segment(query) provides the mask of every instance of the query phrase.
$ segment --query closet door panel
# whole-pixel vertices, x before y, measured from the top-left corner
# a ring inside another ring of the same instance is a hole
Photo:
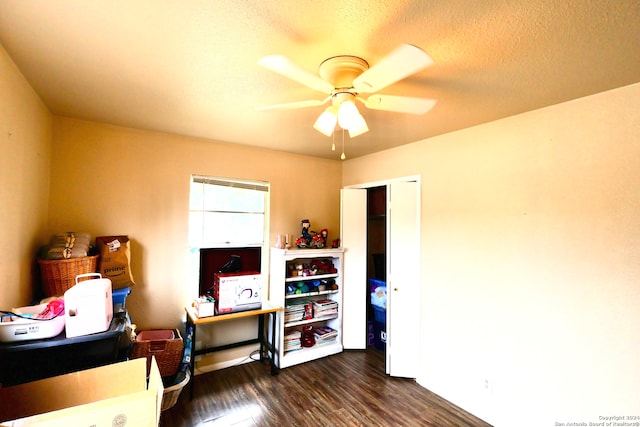
[[[420,331],[420,240],[419,183],[412,181],[391,183],[388,188],[387,237],[388,246],[387,257],[387,363],[387,373],[392,376],[412,378],[416,378],[419,371]]]
[[[341,189],[341,246],[345,248],[344,257],[345,265],[343,274],[344,278],[343,301],[343,348],[348,349],[366,349],[367,341],[367,321],[366,304],[368,296],[367,289],[367,189]]]

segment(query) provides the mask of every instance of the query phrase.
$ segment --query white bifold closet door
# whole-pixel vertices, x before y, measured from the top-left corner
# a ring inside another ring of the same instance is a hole
[[[391,376],[415,378],[419,371],[420,325],[420,221],[419,184],[414,181],[394,181],[387,185],[387,318],[386,326],[387,344],[386,372]],[[345,249],[345,255],[343,301],[343,344],[345,349],[366,349],[367,334],[366,319],[366,302],[369,297],[366,274],[367,256],[366,231],[367,203],[366,189],[342,189],[341,243]]]

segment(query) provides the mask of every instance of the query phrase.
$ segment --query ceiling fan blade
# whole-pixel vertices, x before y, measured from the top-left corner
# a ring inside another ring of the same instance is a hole
[[[433,108],[437,101],[434,99],[407,97],[402,96],[382,95],[375,94],[368,97],[367,99],[357,98],[364,103],[367,108],[372,109],[396,112],[414,114],[418,115],[423,114]]]
[[[272,55],[263,58],[258,61],[258,64],[274,72],[298,82],[299,83],[315,90],[326,93],[330,93],[334,89],[332,85],[318,76],[298,66],[285,57],[280,55]]]
[[[360,93],[373,93],[429,66],[434,62],[430,56],[421,49],[415,46],[408,44],[403,44],[370,68],[354,79],[353,84],[356,91]]]
[[[259,107],[255,107],[257,111],[266,111],[278,109],[293,109],[311,107],[320,106],[328,102],[331,98],[330,96],[322,100],[311,100],[299,101],[287,103],[277,104]]]

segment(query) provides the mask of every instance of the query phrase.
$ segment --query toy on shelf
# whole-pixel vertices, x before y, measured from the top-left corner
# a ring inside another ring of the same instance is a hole
[[[298,248],[324,248],[326,245],[328,237],[328,229],[322,229],[319,233],[310,230],[310,221],[307,219],[303,219],[301,222],[302,231],[301,232],[301,236],[297,239],[295,243]]]

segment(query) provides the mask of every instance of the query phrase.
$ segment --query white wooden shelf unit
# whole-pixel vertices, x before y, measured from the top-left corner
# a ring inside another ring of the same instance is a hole
[[[342,319],[343,287],[342,276],[344,260],[344,248],[312,249],[284,249],[272,248],[270,260],[271,266],[269,274],[270,279],[269,288],[269,299],[275,304],[285,307],[285,311],[279,312],[275,337],[276,356],[279,368],[284,368],[338,353],[343,351],[342,338]],[[300,330],[305,325],[311,325],[315,328],[326,325],[337,331],[337,338],[327,343],[318,343],[311,347],[304,347],[295,350],[285,351],[285,336],[296,330]],[[315,301],[323,299],[329,299],[338,303],[338,312],[329,316],[315,317],[310,319],[285,322],[285,312],[287,306],[304,300]],[[291,272],[295,269],[295,265],[309,265],[322,260],[329,260],[335,269],[335,273],[304,276],[292,276]],[[324,280],[335,283],[338,289],[330,289],[292,294],[287,292],[287,286],[297,286],[300,282],[311,283]]]

